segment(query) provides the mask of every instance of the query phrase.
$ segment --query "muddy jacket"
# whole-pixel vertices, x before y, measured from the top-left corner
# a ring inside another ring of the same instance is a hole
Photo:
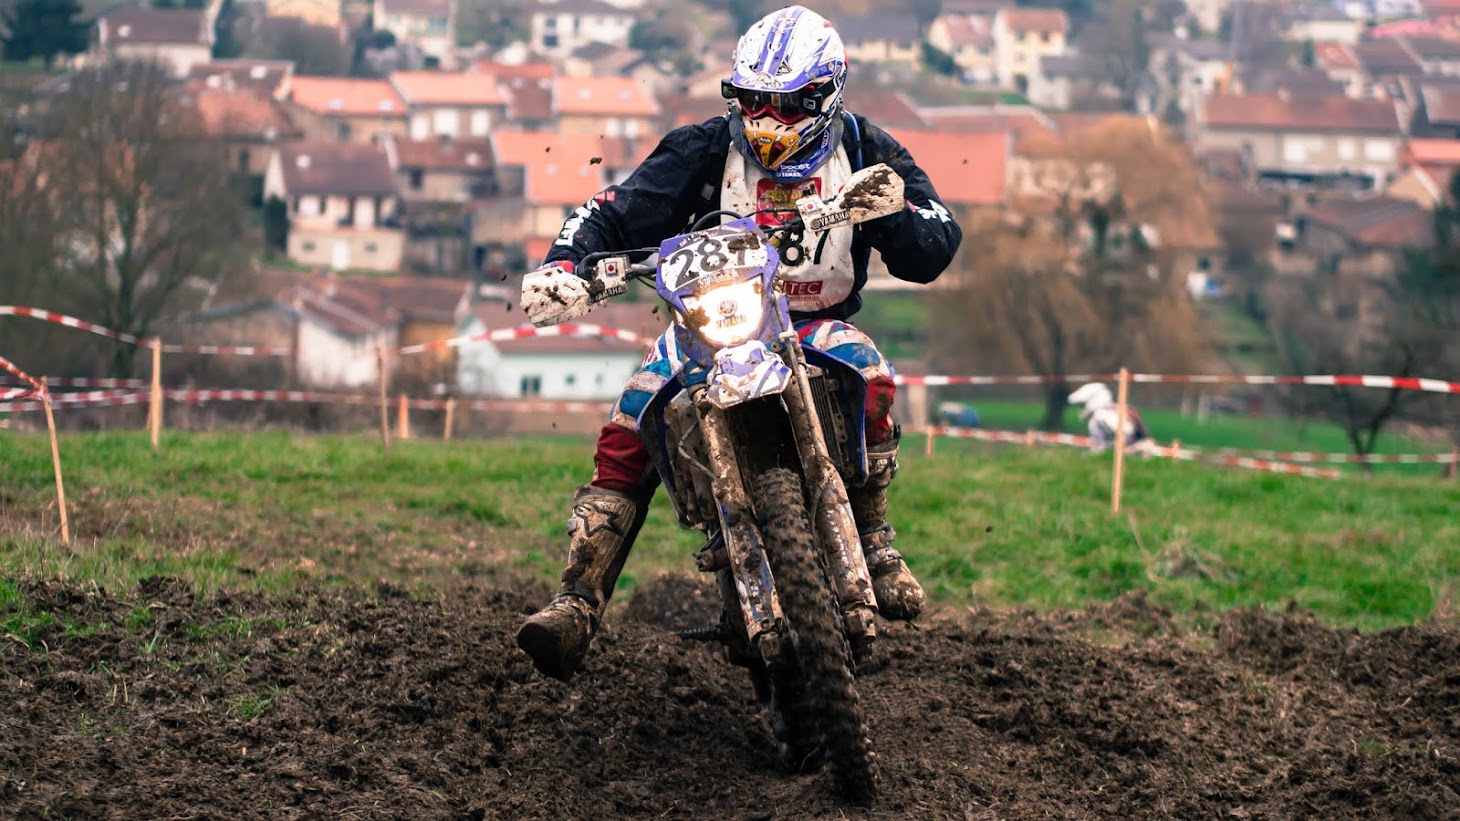
[[[590,253],[628,248],[651,247],[689,227],[699,216],[721,208],[722,179],[732,146],[728,119],[724,116],[672,130],[622,184],[610,186],[573,212],[544,262],[567,261],[575,263]],[[854,283],[849,296],[839,303],[812,313],[793,313],[796,319],[819,317],[847,319],[861,307],[860,291],[866,282],[870,250],[876,247],[891,276],[915,283],[930,283],[948,266],[961,241],[961,230],[941,201],[929,179],[907,151],[888,134],[860,116],[852,116],[857,128],[843,128],[842,146],[859,168],[885,162],[903,178],[908,209],[855,226],[851,249]]]

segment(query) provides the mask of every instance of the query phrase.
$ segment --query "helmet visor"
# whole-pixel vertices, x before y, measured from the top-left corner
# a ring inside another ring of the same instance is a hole
[[[829,83],[810,84],[798,90],[782,92],[739,88],[727,80],[722,82],[722,97],[737,100],[744,115],[753,118],[769,116],[783,123],[791,124],[811,116],[823,114],[834,87]]]

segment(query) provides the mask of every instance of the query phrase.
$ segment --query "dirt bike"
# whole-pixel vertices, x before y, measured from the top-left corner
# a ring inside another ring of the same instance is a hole
[[[863,431],[866,382],[856,368],[800,343],[777,270],[790,253],[810,253],[808,238],[825,229],[858,223],[905,208],[901,178],[884,163],[856,172],[836,196],[802,198],[779,226],[761,227],[753,215],[715,211],[657,247],[588,255],[575,272],[537,271],[524,280],[523,305],[538,326],[582,317],[596,304],[626,291],[630,280],[652,281],[673,312],[669,333],[688,361],[651,399],[639,417],[639,430],[682,527],[704,531],[708,540],[695,556],[698,569],[715,573],[725,609],[718,626],[680,634],[724,643],[731,662],[748,668],[758,697],[766,707],[783,759],[804,770],[828,761],[846,796],[862,801],[876,794],[877,770],[855,682],[856,663],[869,653],[876,634],[876,601],[844,482],[861,482],[868,476]]]

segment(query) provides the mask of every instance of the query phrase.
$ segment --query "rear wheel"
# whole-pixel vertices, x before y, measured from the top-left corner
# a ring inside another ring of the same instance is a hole
[[[772,469],[755,478],[751,493],[782,610],[788,624],[790,652],[783,668],[768,671],[770,720],[792,763],[802,767],[825,754],[844,793],[854,800],[868,800],[875,794],[877,774],[866,725],[855,686],[852,657],[829,581],[817,553],[813,527],[805,505],[801,479],[788,469]]]

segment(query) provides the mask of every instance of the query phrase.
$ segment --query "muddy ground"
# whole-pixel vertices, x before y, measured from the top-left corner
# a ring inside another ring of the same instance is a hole
[[[1061,818],[1460,818],[1460,630],[1430,625],[1369,635],[1322,627],[1300,613],[1233,612],[1209,630],[1181,634],[1167,613],[1135,597],[1073,615],[941,610],[916,627],[889,626],[860,682],[885,778],[882,798],[871,808],[848,807],[834,796],[829,775],[782,773],[744,673],[664,628],[700,623],[706,600],[692,579],[666,577],[643,585],[632,601],[618,603],[585,672],[568,685],[537,676],[510,639],[522,615],[539,603],[544,591],[466,588],[428,598],[387,587],[371,595],[320,588],[283,598],[238,593],[199,597],[176,579],[150,579],[132,590],[99,591],[56,582],[20,582],[28,610],[0,608],[0,619],[13,630],[0,640],[0,816],[95,818],[921,818],[986,819]]]

